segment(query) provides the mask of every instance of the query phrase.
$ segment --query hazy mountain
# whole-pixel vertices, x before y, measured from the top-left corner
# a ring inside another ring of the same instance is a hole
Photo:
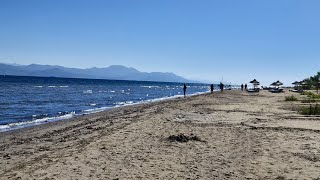
[[[195,82],[197,81],[188,80],[184,78],[173,73],[152,72],[150,73],[145,72],[141,72],[133,68],[129,68],[124,66],[119,65],[115,65],[104,68],[89,68],[85,69],[69,68],[61,66],[41,65],[38,64],[22,65],[13,64],[15,65],[0,63],[0,75],[30,76],[53,77],[81,78],[103,79],[124,80],[152,81],[175,82]]]

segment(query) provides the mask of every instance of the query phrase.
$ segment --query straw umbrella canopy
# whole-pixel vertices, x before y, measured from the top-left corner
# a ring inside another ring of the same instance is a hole
[[[272,83],[271,86],[279,87],[280,86],[284,84],[278,80],[278,81]]]
[[[304,79],[303,81],[298,82],[302,85],[307,85],[307,83]]]
[[[255,79],[249,82],[252,83],[255,89],[256,87],[257,86],[261,83]]]
[[[306,86],[308,83],[304,80],[302,81],[300,81],[300,83],[302,86]]]
[[[270,86],[276,86],[276,82],[272,82],[274,83],[270,84]]]
[[[298,88],[301,84],[301,82],[296,81],[292,83],[295,87],[296,88]]]
[[[292,84],[296,86],[300,84],[300,82],[296,81],[292,83]]]
[[[280,86],[284,84],[278,80],[276,83],[279,87]]]

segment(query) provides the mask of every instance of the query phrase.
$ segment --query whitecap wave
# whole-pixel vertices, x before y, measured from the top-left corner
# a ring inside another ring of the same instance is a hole
[[[150,88],[162,88],[159,86],[140,86],[140,87],[152,89]]]
[[[111,108],[112,107],[99,107],[101,108],[97,108],[84,110],[82,112],[83,115],[88,114],[90,114],[104,111]]]
[[[119,102],[113,103],[117,106],[116,107],[128,105],[134,104],[134,101],[126,101],[122,102]]]
[[[16,123],[12,123],[5,125],[0,125],[0,132],[3,132],[18,129],[24,128],[47,123],[71,118],[74,117],[75,113],[74,112],[72,113],[66,114],[61,116],[51,117],[47,117],[39,119],[36,119],[29,121],[20,122]]]
[[[86,94],[92,94],[94,92],[91,90],[84,90],[83,93]]]

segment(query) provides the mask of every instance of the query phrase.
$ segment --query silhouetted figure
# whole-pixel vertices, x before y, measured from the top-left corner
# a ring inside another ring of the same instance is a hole
[[[214,85],[212,83],[210,86],[211,93],[213,93],[214,89]]]
[[[242,85],[241,83],[241,91],[243,91],[244,87],[243,83]]]
[[[245,84],[245,90],[247,90],[247,84]]]
[[[219,86],[221,91],[223,91],[224,87],[224,83],[223,85],[221,82]]]
[[[185,82],[183,88],[184,93],[184,97],[186,97],[186,93],[187,87]]]

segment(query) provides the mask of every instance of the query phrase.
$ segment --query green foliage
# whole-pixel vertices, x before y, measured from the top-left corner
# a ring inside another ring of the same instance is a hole
[[[285,101],[297,101],[298,100],[295,96],[291,95],[292,96],[287,96],[285,97]]]
[[[309,107],[302,107],[300,110],[301,114],[306,115],[320,115],[320,107],[317,103],[316,105],[312,106],[314,105],[310,105]]]
[[[320,96],[319,94],[315,94],[315,93],[308,91],[304,91],[306,92],[301,93],[301,95],[305,95],[307,96],[304,100],[300,101],[303,103],[312,103],[320,101]]]
[[[309,96],[315,94],[309,91],[305,91],[301,93],[301,95],[305,95]]]
[[[309,98],[314,99],[320,99],[320,94],[313,94],[309,96]]]
[[[320,72],[317,72],[317,74],[308,78],[307,78],[302,81],[306,84],[302,85],[302,88],[306,90],[308,89],[311,90],[309,89],[314,89],[318,90],[320,87]]]
[[[306,91],[300,94],[305,95],[307,95],[308,98],[313,99],[320,99],[320,94],[316,94],[312,92],[308,91]]]

